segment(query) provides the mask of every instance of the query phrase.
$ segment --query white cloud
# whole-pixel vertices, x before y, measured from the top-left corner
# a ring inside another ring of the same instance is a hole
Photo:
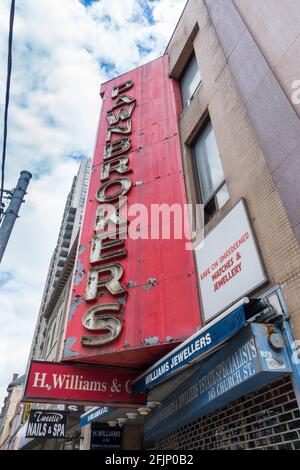
[[[79,164],[68,156],[75,152],[92,157],[100,107],[99,84],[115,75],[125,72],[162,54],[184,6],[186,0],[104,0],[92,2],[87,8],[78,0],[23,0],[17,3],[15,20],[13,66],[5,188],[12,188],[21,170],[26,169],[32,172],[35,177],[30,184],[25,204],[21,208],[21,218],[17,221],[0,269],[0,406],[13,372],[24,373],[50,258],[55,245],[67,194]],[[8,24],[10,0],[0,0],[0,62],[2,71],[6,69]],[[0,110],[2,119],[5,90],[5,78],[3,72],[0,76]],[[6,281],[2,286],[1,279]]]

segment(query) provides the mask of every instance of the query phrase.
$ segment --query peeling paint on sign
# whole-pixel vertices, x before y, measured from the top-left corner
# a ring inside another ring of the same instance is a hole
[[[159,343],[159,338],[157,336],[153,336],[155,337],[144,338],[143,343],[147,345],[154,345],[158,343]]]
[[[84,244],[83,244],[79,246],[78,253],[80,255],[84,253],[86,248]]]
[[[121,305],[126,305],[126,296],[121,296],[117,298],[119,299],[118,300]]]
[[[81,303],[84,300],[83,297],[78,296],[80,297],[75,297],[73,301],[71,302],[69,314],[68,321],[71,321],[74,315],[76,309]]]
[[[74,280],[74,285],[79,285],[81,282],[84,276],[85,270],[84,272],[84,267],[80,259],[78,259],[77,262],[76,266],[76,270]]]
[[[133,281],[128,281],[127,284],[128,289],[129,288],[136,287],[137,285],[137,283]]]
[[[68,357],[75,357],[79,355],[80,354],[76,351],[74,351],[71,349],[76,342],[77,338],[75,337],[68,337],[65,341],[64,351],[64,355]]]
[[[145,291],[147,291],[156,285],[157,285],[157,280],[154,278],[149,278],[147,284],[146,284],[142,286]]]

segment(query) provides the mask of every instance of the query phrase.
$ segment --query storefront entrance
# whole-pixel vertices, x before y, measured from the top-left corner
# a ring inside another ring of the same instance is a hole
[[[223,408],[185,426],[173,433],[155,442],[155,449],[210,450],[225,449],[240,449],[244,450],[259,449],[300,449],[300,413],[291,381],[288,375],[257,391],[239,399]]]

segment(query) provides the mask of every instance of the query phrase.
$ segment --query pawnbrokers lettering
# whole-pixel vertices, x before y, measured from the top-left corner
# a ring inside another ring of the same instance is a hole
[[[131,189],[133,181],[125,175],[131,172],[129,158],[127,154],[131,147],[131,142],[128,136],[132,131],[132,122],[131,117],[137,101],[125,92],[135,85],[131,79],[112,88],[112,105],[105,116],[108,123],[100,179],[100,186],[96,193],[96,199],[99,204],[96,210],[94,229],[94,236],[91,243],[90,260],[91,267],[88,272],[85,299],[88,302],[97,300],[98,289],[107,290],[111,296],[120,296],[128,293],[120,281],[123,275],[123,266],[117,260],[127,256],[127,251],[125,247],[125,240],[127,232],[127,223],[119,213],[124,204],[124,199]],[[121,306],[119,302],[103,302],[86,311],[82,323],[85,329],[93,332],[98,331],[98,335],[85,335],[81,337],[81,343],[85,346],[98,347],[109,343],[117,338],[122,331]],[[120,121],[125,124],[120,126]]]

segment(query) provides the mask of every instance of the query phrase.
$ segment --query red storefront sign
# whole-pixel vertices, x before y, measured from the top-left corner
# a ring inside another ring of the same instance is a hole
[[[133,407],[145,403],[144,395],[140,394],[136,395],[132,395],[131,390],[131,383],[137,376],[137,371],[119,368],[92,366],[88,366],[73,364],[67,364],[39,361],[32,361],[28,375],[23,400],[25,401],[41,403],[67,403],[91,405],[95,404],[99,406],[103,404],[111,406],[124,406]]]
[[[163,236],[164,221],[150,218],[137,223],[135,209],[139,204],[150,215],[154,204],[170,208],[175,204],[181,208],[186,202],[186,198],[177,123],[181,105],[178,83],[168,77],[168,57],[164,56],[102,85],[101,92],[103,103],[86,209],[77,257],[76,273],[74,278],[62,360],[134,367],[144,367],[152,363],[194,332],[201,325],[193,251],[186,250],[186,236],[174,238],[174,226],[171,225],[170,237]],[[112,239],[107,236],[107,232],[116,230],[118,225],[118,238]],[[138,226],[140,237],[132,237],[132,228]]]

